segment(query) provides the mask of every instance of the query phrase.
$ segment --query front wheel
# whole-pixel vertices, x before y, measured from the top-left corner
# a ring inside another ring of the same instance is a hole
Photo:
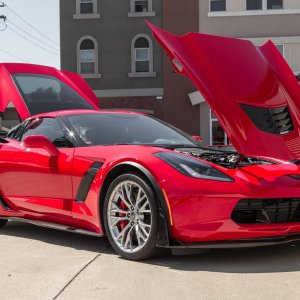
[[[0,219],[0,228],[4,226],[5,226],[8,221],[4,219]]]
[[[157,240],[158,222],[158,209],[155,195],[150,185],[139,175],[128,173],[117,177],[111,184],[106,195],[104,205],[104,222],[106,233],[111,244],[115,251],[124,258],[132,260],[143,260],[154,256],[157,252],[156,244]]]

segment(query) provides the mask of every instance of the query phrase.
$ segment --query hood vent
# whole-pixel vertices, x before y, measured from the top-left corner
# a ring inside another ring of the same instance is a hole
[[[269,133],[282,135],[291,132],[294,128],[292,120],[287,106],[285,106],[274,108],[267,108],[247,105],[242,103],[241,106],[255,125],[259,129]]]

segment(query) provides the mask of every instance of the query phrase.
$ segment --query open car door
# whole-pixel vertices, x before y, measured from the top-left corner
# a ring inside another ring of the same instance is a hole
[[[27,64],[6,64],[0,64],[0,113],[4,113],[10,102],[14,106],[21,120],[23,120],[32,115],[54,111],[70,109],[89,109],[98,110],[98,99],[91,89],[81,76],[75,73],[60,71],[54,68],[43,66]]]

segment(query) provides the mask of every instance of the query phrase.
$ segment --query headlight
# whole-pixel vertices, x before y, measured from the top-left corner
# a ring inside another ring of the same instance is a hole
[[[168,152],[159,152],[154,154],[157,157],[164,161],[177,170],[183,174],[190,177],[203,179],[220,181],[229,182],[235,181],[230,177],[209,165],[195,159],[179,154]]]

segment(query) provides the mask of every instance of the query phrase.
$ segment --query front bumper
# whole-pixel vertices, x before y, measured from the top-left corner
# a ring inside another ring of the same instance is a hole
[[[166,248],[179,249],[225,249],[229,248],[230,249],[258,247],[267,246],[277,245],[296,242],[296,241],[300,241],[300,233],[295,234],[291,234],[283,236],[267,237],[260,238],[244,239],[233,240],[223,241],[210,242],[196,243],[183,243],[179,242],[175,245],[170,245]]]
[[[170,227],[170,238],[174,241],[180,241],[177,246],[203,248],[226,248],[262,246],[275,244],[286,243],[295,240],[295,236],[300,236],[300,222],[293,218],[289,218],[289,222],[281,221],[281,218],[276,218],[277,223],[242,224],[233,220],[232,214],[239,201],[246,199],[252,199],[255,201],[261,199],[271,199],[300,198],[300,180],[291,179],[287,176],[274,177],[269,179],[258,179],[254,182],[242,180],[235,176],[235,182],[231,183],[216,182],[212,182],[188,178],[181,176],[180,181],[175,186],[174,181],[164,181],[161,185],[166,192],[167,200],[169,204],[171,217],[173,223]],[[268,206],[270,214],[273,209],[279,209],[279,212],[283,212],[287,208],[293,210],[294,206],[289,207],[285,205],[281,209],[281,203],[272,205],[274,201]],[[269,215],[271,221],[274,219]]]

